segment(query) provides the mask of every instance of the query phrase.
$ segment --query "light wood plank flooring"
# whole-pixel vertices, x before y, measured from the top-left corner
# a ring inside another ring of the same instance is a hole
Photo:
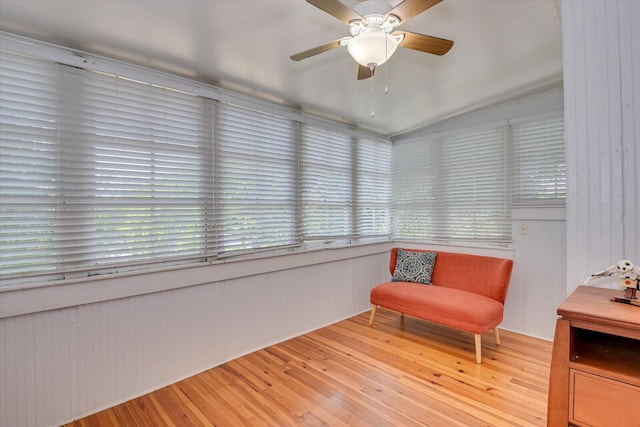
[[[502,346],[497,347],[492,333],[483,334],[483,364],[475,364],[473,335],[461,332],[379,308],[373,326],[368,326],[368,312],[324,328],[250,354],[164,388],[75,422],[69,426],[445,426],[544,426],[546,422],[546,405],[552,342],[501,331]]]

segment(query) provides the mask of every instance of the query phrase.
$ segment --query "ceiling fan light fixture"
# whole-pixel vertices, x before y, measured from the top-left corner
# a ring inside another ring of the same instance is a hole
[[[359,35],[350,40],[347,46],[348,51],[355,61],[359,64],[366,67],[370,67],[370,64],[381,65],[389,59],[395,51],[398,45],[398,40],[386,32],[377,31],[366,32]]]

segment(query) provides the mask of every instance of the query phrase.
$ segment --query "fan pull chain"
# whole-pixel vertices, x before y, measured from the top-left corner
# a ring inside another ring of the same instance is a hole
[[[373,103],[374,99],[373,98],[374,88],[375,64],[371,63],[372,64],[368,64],[368,66],[371,72],[370,85],[370,104],[372,107],[370,114],[370,117],[374,119],[375,115],[373,108]]]
[[[388,75],[388,60],[385,64],[385,87],[384,91],[387,95],[389,94]]]
[[[386,57],[385,64],[385,88],[384,90],[385,94],[389,94],[388,85],[388,58],[389,60],[388,53],[388,44],[385,39],[385,59]]]

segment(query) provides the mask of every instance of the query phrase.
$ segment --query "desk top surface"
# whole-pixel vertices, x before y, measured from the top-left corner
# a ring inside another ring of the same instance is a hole
[[[579,286],[560,306],[557,311],[558,315],[569,320],[577,320],[610,325],[640,331],[640,306],[631,305],[610,301],[610,297],[623,297],[623,291],[619,290],[584,286]]]

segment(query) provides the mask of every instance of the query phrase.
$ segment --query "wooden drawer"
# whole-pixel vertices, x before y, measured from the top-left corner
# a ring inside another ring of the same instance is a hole
[[[578,370],[570,369],[570,394],[571,398],[569,415],[570,423],[580,426],[602,427],[619,426],[640,427],[640,417],[637,411],[637,406],[640,401],[640,387]]]

